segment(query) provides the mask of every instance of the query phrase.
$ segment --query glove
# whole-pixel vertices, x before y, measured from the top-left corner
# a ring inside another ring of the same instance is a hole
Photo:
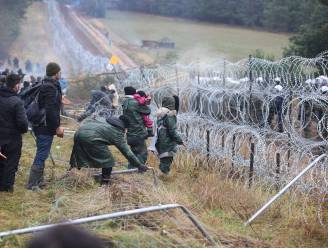
[[[147,171],[148,169],[148,167],[144,165],[143,165],[139,167],[138,170],[139,173],[143,173]]]

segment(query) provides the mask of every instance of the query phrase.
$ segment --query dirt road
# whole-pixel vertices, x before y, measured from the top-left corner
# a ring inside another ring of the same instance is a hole
[[[61,8],[67,26],[74,35],[75,37],[84,48],[85,49],[95,55],[98,55],[109,58],[113,55],[118,56],[120,60],[120,64],[123,69],[133,68],[139,66],[133,60],[113,43],[112,42],[111,46],[105,32],[92,25],[92,22],[85,17],[81,15],[72,8],[68,6],[62,5]]]

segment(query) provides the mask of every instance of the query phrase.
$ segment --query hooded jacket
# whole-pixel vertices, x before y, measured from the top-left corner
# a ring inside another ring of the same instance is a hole
[[[173,157],[177,150],[177,145],[183,144],[182,140],[176,129],[177,129],[177,114],[176,110],[171,110],[167,108],[163,107],[157,111],[156,115],[158,120],[157,123],[158,128],[157,129],[157,135],[156,148],[158,152],[160,158],[167,157]]]
[[[21,137],[21,134],[28,132],[28,122],[23,102],[14,91],[8,88],[4,87],[0,89],[0,142],[2,142],[9,139]]]
[[[158,128],[157,129],[156,142],[155,146],[159,156],[159,158],[173,157],[177,150],[177,145],[181,145],[183,142],[180,136],[177,131],[177,114],[178,106],[177,101],[175,97],[164,97],[162,101],[162,107],[156,113],[157,120],[157,124]]]

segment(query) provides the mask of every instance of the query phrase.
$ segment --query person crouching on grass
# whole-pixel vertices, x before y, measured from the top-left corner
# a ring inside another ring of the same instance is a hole
[[[126,130],[129,125],[128,119],[123,115],[118,118],[116,117],[109,117],[106,119],[102,117],[98,117],[95,119],[89,119],[85,121],[75,134],[73,150],[71,156],[70,162],[71,168],[102,168],[102,173],[101,184],[108,184],[110,180],[112,169],[115,163],[114,158],[111,152],[108,148],[108,146],[115,146],[131,164],[138,168],[140,173],[147,171],[148,167],[141,163],[139,159],[134,155],[127,143],[125,136]]]

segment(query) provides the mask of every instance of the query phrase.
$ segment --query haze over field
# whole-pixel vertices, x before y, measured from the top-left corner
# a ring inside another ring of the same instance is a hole
[[[194,22],[180,19],[128,12],[114,11],[109,11],[107,15],[106,21],[103,21],[111,30],[132,44],[141,46],[141,40],[159,40],[165,37],[169,38],[176,43],[177,53],[185,58],[189,56],[190,61],[194,59],[198,56],[203,57],[209,56],[214,59],[215,56],[224,57],[235,61],[246,57],[257,49],[259,49],[278,58],[281,58],[283,49],[288,46],[288,39],[291,35],[254,30],[238,27],[233,27],[226,25]],[[182,56],[186,53],[188,56]]]
[[[328,0],[0,0],[0,248],[25,247],[32,237],[31,227],[45,229],[43,225],[60,223],[67,220],[83,219],[83,227],[104,241],[107,247],[124,248],[202,248],[206,247],[239,248],[305,248],[328,247],[328,8]],[[81,240],[66,234],[73,242]],[[16,233],[6,231],[16,229]]]

